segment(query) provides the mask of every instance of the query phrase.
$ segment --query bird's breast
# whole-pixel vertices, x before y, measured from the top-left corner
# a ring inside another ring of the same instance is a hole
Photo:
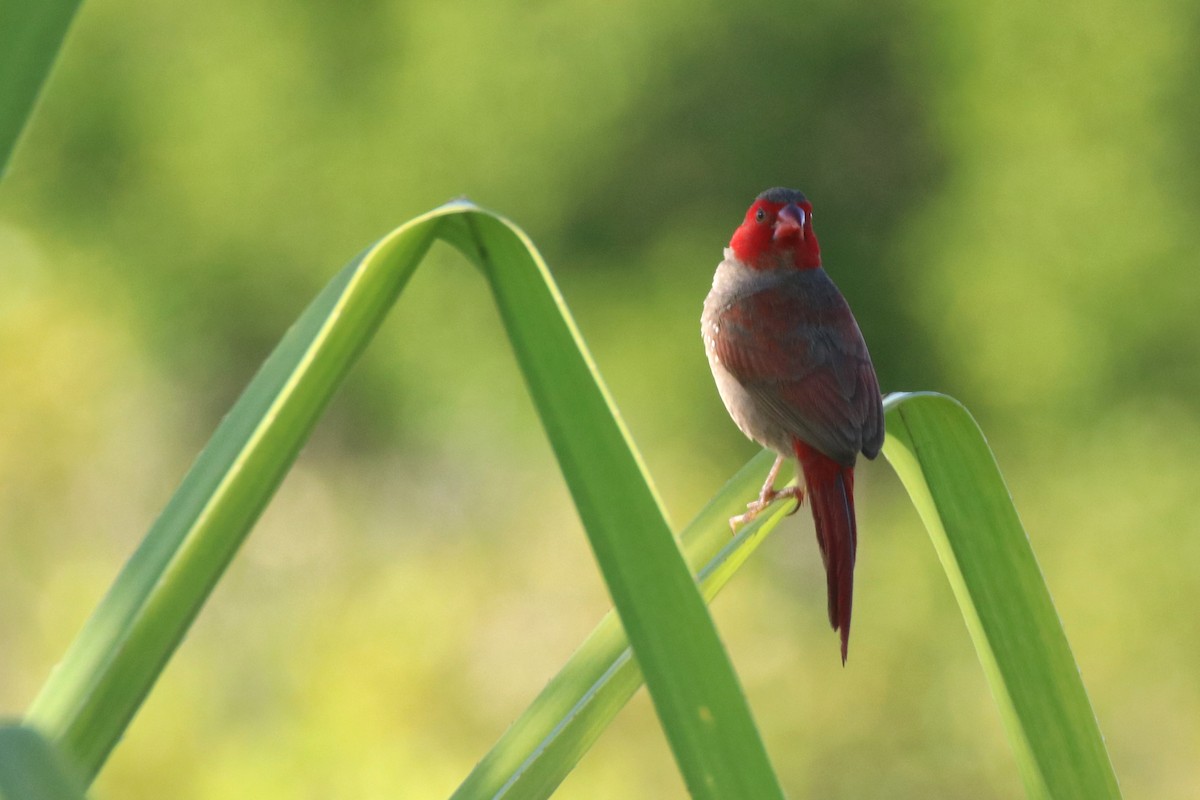
[[[705,300],[701,323],[701,331],[709,363],[720,397],[738,428],[749,438],[764,446],[786,455],[791,455],[791,435],[779,422],[777,416],[764,406],[721,361],[718,342],[722,335],[722,317],[741,300],[766,291],[792,291],[786,288],[800,276],[796,270],[754,270],[733,258],[727,249],[726,258],[719,265],[714,276],[712,288]]]

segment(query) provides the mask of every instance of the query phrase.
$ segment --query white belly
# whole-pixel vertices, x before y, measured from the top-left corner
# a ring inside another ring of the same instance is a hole
[[[760,401],[748,392],[741,384],[720,362],[715,350],[715,336],[718,314],[733,298],[754,293],[778,283],[785,276],[777,272],[751,270],[733,259],[728,249],[725,260],[719,265],[714,278],[712,289],[706,299],[702,319],[702,334],[710,366],[720,395],[732,419],[746,436],[764,446],[788,457],[794,457],[794,452],[790,434],[775,422],[773,417],[764,410]]]

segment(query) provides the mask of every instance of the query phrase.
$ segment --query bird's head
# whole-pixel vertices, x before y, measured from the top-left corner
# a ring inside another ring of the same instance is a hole
[[[774,188],[761,193],[747,211],[744,221],[736,230],[729,245],[738,260],[755,269],[776,269],[787,265],[800,269],[816,268],[821,266],[819,245],[812,228],[812,206],[802,192],[784,188]]]

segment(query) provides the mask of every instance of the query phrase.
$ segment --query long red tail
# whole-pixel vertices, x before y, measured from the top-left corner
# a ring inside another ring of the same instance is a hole
[[[803,470],[819,545],[827,576],[828,610],[830,622],[835,631],[840,631],[842,662],[846,661],[850,628],[857,539],[853,494],[854,468],[844,466],[797,440],[795,444],[796,454]]]

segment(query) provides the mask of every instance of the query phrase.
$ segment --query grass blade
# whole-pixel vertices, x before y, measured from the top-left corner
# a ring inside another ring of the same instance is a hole
[[[695,797],[782,797],[729,661],[691,574],[680,555],[644,469],[546,269],[531,242],[513,225],[466,202],[442,207],[399,228],[342,271],[304,312],[231,410],[34,703],[27,720],[50,735],[90,781],[111,751],[215,584],[279,484],[342,378],[372,336],[436,235],[448,239],[481,266],[491,286],[518,359],[647,682],[685,780]]]
[[[52,744],[33,729],[13,724],[0,725],[0,800],[82,800],[84,794],[78,782]]]
[[[473,213],[447,223],[445,236],[481,266],[487,276],[517,358],[581,518],[614,603],[640,665],[662,726],[693,798],[783,797],[730,662],[691,574],[677,547],[647,474],[543,262],[525,236],[502,219]]]
[[[560,671],[500,739],[452,796],[452,800],[530,800],[549,797],[644,681],[616,614],[609,612]],[[755,496],[775,458],[765,451],[742,468],[679,535],[688,563],[696,570],[706,600],[712,600],[789,509],[782,502],[731,539],[727,519],[744,510],[746,498]]]
[[[6,0],[0,7],[0,179],[4,175],[13,149],[31,114],[42,86],[49,73],[81,0]]]
[[[1030,797],[1089,800],[1120,797],[1120,791],[1078,669],[1029,542],[990,449],[976,423],[960,403],[943,395],[925,393],[890,395],[885,402],[888,437],[883,451],[900,477],[924,521],[952,587],[1003,720]]]
[[[441,215],[435,213],[413,220],[349,265],[323,290],[277,346],[212,437],[157,520],[38,695],[26,720],[50,736],[90,782],[120,737],[219,578],[282,479],[343,376],[364,347],[432,241]]]

